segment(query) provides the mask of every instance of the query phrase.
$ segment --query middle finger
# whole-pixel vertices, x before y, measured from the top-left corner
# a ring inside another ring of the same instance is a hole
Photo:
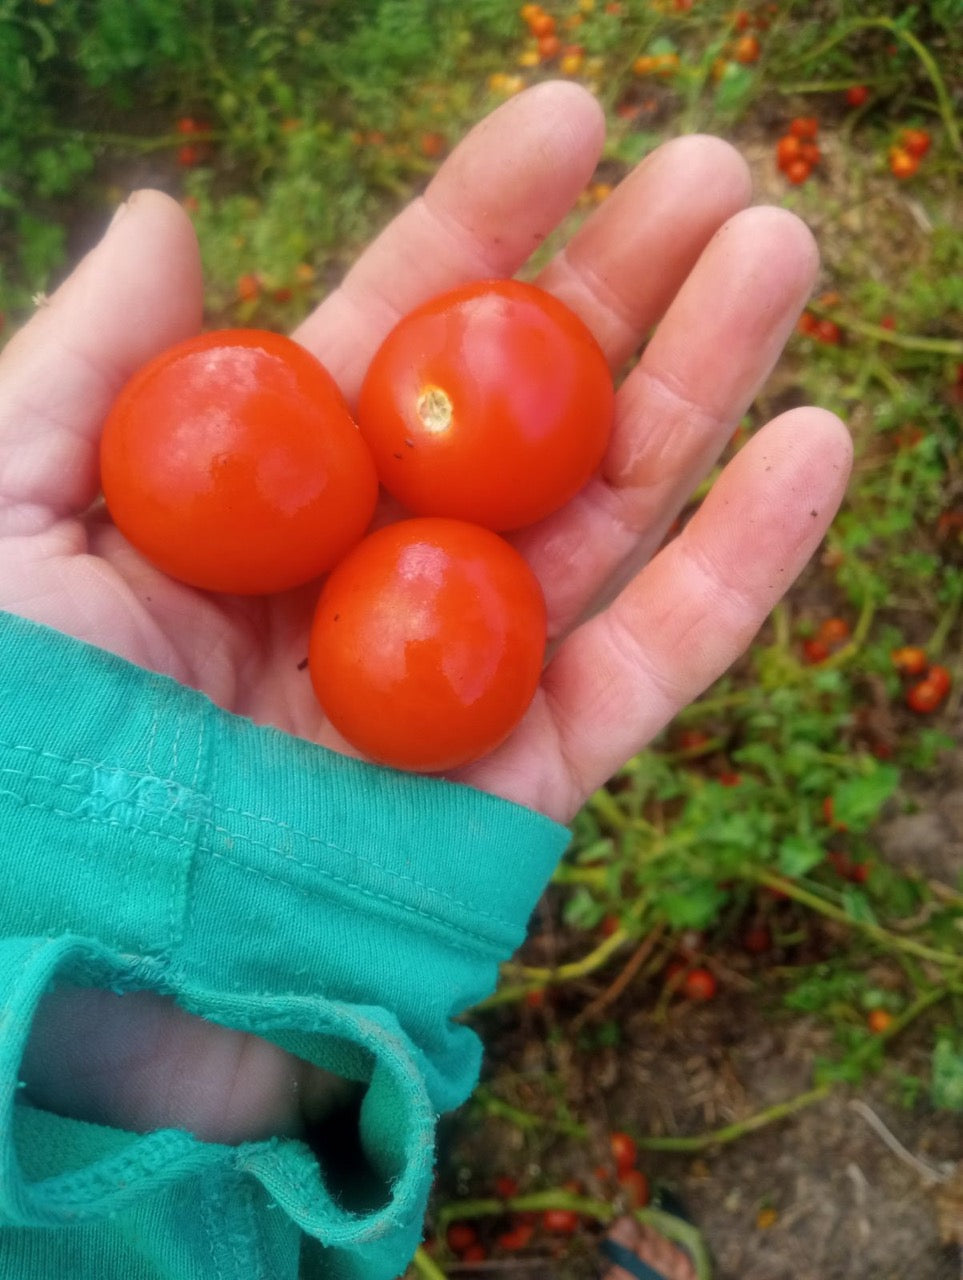
[[[557,639],[597,606],[614,596],[658,547],[669,524],[712,465],[774,365],[811,290],[819,259],[812,235],[798,218],[779,208],[756,207],[737,214],[713,238],[675,298],[642,357],[618,391],[614,432],[600,472],[564,509],[513,538],[546,588],[550,635]]]

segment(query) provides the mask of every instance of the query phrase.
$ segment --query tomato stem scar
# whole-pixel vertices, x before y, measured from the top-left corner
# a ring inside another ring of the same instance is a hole
[[[451,400],[443,390],[437,387],[431,387],[422,392],[416,403],[416,411],[425,429],[432,434],[442,433],[450,427],[453,417]]]

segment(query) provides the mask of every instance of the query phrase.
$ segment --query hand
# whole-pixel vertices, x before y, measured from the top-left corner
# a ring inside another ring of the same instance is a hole
[[[814,282],[818,256],[808,229],[786,210],[748,207],[748,173],[737,153],[719,139],[689,136],[665,144],[632,172],[547,266],[538,280],[584,317],[617,369],[659,325],[619,392],[614,436],[600,475],[563,511],[514,538],[546,589],[553,653],[535,702],[517,732],[491,756],[459,772],[457,779],[568,821],[591,793],[737,658],[818,545],[843,495],[850,464],[849,436],[836,417],[814,408],[792,410],[767,425],[732,459],[682,534],[658,551],[674,516],[711,467],[777,359]],[[262,599],[206,596],[161,576],[124,542],[98,503],[97,434],[114,395],[139,364],[200,327],[202,290],[197,244],[179,205],[156,192],[139,192],[121,209],[104,239],[0,357],[0,608],[32,618],[195,687],[229,710],[339,750],[344,745],[324,722],[301,664],[316,587]],[[605,125],[596,101],[576,86],[552,82],[533,89],[499,107],[457,147],[426,190],[380,235],[344,280],[293,335],[326,364],[352,401],[374,350],[397,319],[422,300],[470,279],[513,275],[571,207],[596,168]],[[48,1004],[24,1070],[34,1095],[51,1107],[141,1129],[171,1122],[226,1141],[296,1127],[299,1091],[320,1081],[270,1044],[195,1020],[157,997],[89,994]],[[43,1043],[82,1044],[83,1059],[47,1076]]]

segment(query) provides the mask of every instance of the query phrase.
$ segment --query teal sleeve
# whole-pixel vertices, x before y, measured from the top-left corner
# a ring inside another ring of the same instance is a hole
[[[474,1033],[454,1019],[494,989],[499,963],[519,945],[538,897],[568,839],[566,830],[534,812],[462,786],[369,766],[225,712],[199,693],[43,627],[0,613],[0,1275],[23,1280],[67,1276],[79,1280],[292,1280],[296,1277],[391,1280],[403,1272],[418,1241],[433,1169],[436,1117],[462,1103],[476,1082],[482,1049]],[[206,1143],[179,1129],[137,1134],[71,1120],[23,1104],[18,1071],[38,1001],[57,984],[160,992],[207,1019],[266,1037],[303,1058],[364,1086],[358,1139],[383,1191],[368,1212],[346,1210],[305,1142],[278,1138],[232,1146]]]

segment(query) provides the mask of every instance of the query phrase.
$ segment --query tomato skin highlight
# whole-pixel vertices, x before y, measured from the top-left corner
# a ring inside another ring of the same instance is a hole
[[[614,414],[614,386],[605,356],[588,327],[566,306],[539,287],[510,279],[469,284],[422,304],[396,325],[372,360],[360,394],[357,422],[374,456],[381,482],[411,513],[467,520],[504,533],[533,523],[570,501],[598,469],[610,436]]]
[[[400,769],[429,772],[449,771],[489,753],[509,735],[527,710],[540,681],[546,638],[546,609],[540,585],[522,557],[499,536],[479,526],[438,518],[415,518],[387,526],[369,535],[334,569],[322,589],[311,630],[308,664],[317,698],[337,731],[369,759]]]
[[[102,488],[110,514],[123,535],[158,568],[177,579],[206,590],[245,594],[271,594],[309,581],[328,570],[364,534],[373,513],[379,488],[373,462],[334,379],[310,353],[287,337],[266,331],[239,329],[207,333],[181,343],[152,359],[122,388],[105,421],[100,450]]]

